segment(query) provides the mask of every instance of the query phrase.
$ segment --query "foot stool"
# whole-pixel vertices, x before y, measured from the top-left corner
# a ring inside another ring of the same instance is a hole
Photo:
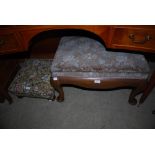
[[[9,87],[9,91],[19,97],[30,97],[41,98],[50,100],[54,100],[55,98],[55,93],[53,88],[50,84],[50,78],[51,74],[50,71],[50,67],[52,63],[52,60],[48,59],[27,59],[22,63],[20,65],[20,69],[15,77]]]
[[[135,96],[140,93],[145,89],[148,80],[149,74],[149,67],[147,62],[143,55],[139,54],[134,54],[122,52],[118,52],[106,51],[105,47],[101,43],[96,40],[90,38],[77,36],[66,36],[61,39],[53,61],[51,67],[51,84],[54,88],[59,94],[56,100],[60,102],[64,100],[64,94],[62,86],[65,85],[71,85],[78,86],[86,88],[95,89],[106,89],[123,88],[127,87],[133,89],[129,97],[129,103],[135,105],[137,102]]]

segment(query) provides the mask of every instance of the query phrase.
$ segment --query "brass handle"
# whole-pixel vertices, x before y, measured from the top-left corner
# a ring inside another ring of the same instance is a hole
[[[5,43],[6,42],[2,39],[0,39],[0,46],[4,45]]]
[[[143,44],[150,40],[151,38],[151,36],[149,35],[144,36],[144,39],[142,40],[138,40],[134,39],[136,38],[134,34],[130,34],[129,37],[129,39],[131,39],[133,43],[142,44]]]

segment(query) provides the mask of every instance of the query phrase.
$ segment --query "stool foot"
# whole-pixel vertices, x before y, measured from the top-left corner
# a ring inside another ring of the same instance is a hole
[[[11,104],[12,104],[13,101],[11,97],[7,91],[3,91],[3,94],[8,101],[10,105]]]
[[[136,105],[137,103],[137,99],[133,98],[130,98],[128,102],[129,102],[130,105]]]
[[[56,99],[58,102],[63,102],[64,100],[64,93],[63,88],[59,85],[58,84],[55,88],[59,94]]]
[[[143,92],[146,86],[146,84],[142,84],[144,85],[140,85],[136,87],[132,90],[130,95],[129,98],[129,104],[134,105],[138,104],[137,103],[137,99],[135,97],[142,92]]]
[[[0,103],[4,103],[5,99],[1,97],[0,98]]]
[[[16,96],[20,99],[24,98],[24,96]]]
[[[59,94],[56,98],[57,101],[59,102],[63,102],[64,100],[64,92],[59,80],[53,80],[53,79],[52,77],[50,81],[51,83],[51,84],[53,87]]]
[[[57,101],[59,102],[63,102],[64,101],[64,97],[63,97],[59,94],[58,98],[57,96]]]

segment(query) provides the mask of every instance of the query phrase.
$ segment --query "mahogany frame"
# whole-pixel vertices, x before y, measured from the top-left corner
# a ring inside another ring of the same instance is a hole
[[[143,80],[137,79],[110,79],[94,78],[90,78],[68,77],[64,77],[60,76],[62,77],[57,77],[56,79],[53,77],[51,77],[51,81],[50,79],[51,84],[58,93],[58,95],[56,98],[58,102],[60,102],[64,101],[64,95],[63,86],[66,85],[71,85],[80,87],[90,89],[97,89],[101,90],[106,89],[125,88],[132,88],[132,90],[129,97],[128,101],[131,105],[135,105],[137,104],[137,100],[135,97],[139,94],[144,91],[147,85],[148,81],[149,80],[141,79]],[[96,84],[95,81],[98,81]]]

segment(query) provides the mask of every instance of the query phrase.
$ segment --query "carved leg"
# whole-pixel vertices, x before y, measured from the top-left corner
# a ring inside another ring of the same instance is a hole
[[[3,103],[5,100],[3,97],[0,97],[0,103]]]
[[[16,96],[20,99],[24,98],[24,96]]]
[[[7,91],[5,90],[2,92],[4,97],[7,99],[10,104],[13,102],[11,97]]]
[[[152,114],[155,114],[155,110],[154,111],[153,109]]]
[[[129,98],[129,104],[134,105],[138,104],[137,103],[137,99],[135,97],[142,92],[143,92],[146,87],[146,83],[139,85],[132,90],[130,95]]]
[[[155,69],[151,77],[147,86],[142,95],[140,99],[140,104],[143,103],[148,96],[151,92],[155,86]],[[154,111],[153,109],[152,114],[155,114],[155,110]]]
[[[150,79],[148,84],[147,85],[147,86],[142,95],[140,99],[140,103],[143,103],[153,89],[155,85],[155,71],[154,71]]]
[[[2,90],[0,88],[0,103],[3,103],[5,100],[4,94]]]
[[[51,83],[51,84],[53,87],[59,94],[56,99],[57,99],[58,102],[60,102],[64,101],[64,92],[59,80],[57,79],[58,80],[53,80],[53,79],[52,77],[50,81]]]

